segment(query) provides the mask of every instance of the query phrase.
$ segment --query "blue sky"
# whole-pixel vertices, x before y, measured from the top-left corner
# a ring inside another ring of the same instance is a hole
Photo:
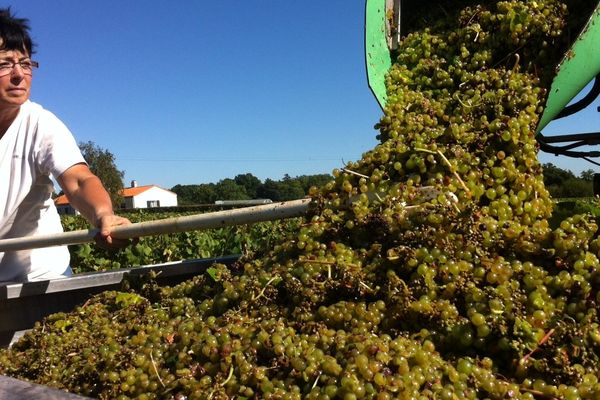
[[[363,51],[364,0],[297,1],[265,0],[243,1],[191,1],[119,0],[91,1],[69,0],[20,0],[8,4],[18,16],[29,18],[33,37],[38,46],[35,59],[41,63],[33,82],[32,99],[53,112],[67,124],[78,141],[91,141],[115,154],[118,168],[125,171],[125,185],[135,179],[140,184],[155,184],[167,188],[180,184],[208,183],[250,172],[262,180],[309,174],[328,173],[346,161],[357,159],[376,144],[374,125],[382,113],[367,85]],[[600,130],[600,114],[595,111],[599,101],[583,118],[548,127],[547,132],[573,133],[572,128],[587,132]],[[545,154],[541,160],[575,172],[596,167],[590,163]]]

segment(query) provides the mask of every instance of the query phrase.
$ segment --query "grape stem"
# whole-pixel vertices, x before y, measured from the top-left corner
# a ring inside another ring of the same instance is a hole
[[[520,387],[520,390],[530,393],[535,396],[539,396],[545,398],[547,398],[553,400],[558,400],[556,397],[549,395],[537,390]]]
[[[229,380],[230,380],[233,375],[233,371],[234,369],[232,364],[230,367],[228,376],[225,381],[223,381],[220,385],[220,386],[224,387]]]
[[[466,193],[470,195],[470,192],[463,180],[460,177],[452,165],[442,152],[439,150],[436,151],[450,169],[453,174],[460,183],[463,188],[466,192]]]
[[[268,285],[269,285],[278,277],[272,277],[265,285],[257,296],[252,298],[252,301],[254,301],[264,296],[264,293]]]
[[[538,343],[538,345],[521,359],[519,363],[522,364],[526,363],[527,361],[532,355],[536,350],[538,350],[541,345],[548,341],[550,337],[551,337],[555,330],[553,327],[552,329],[550,329]]]
[[[364,175],[346,168],[345,168],[340,169],[344,172],[348,173],[361,177],[368,179],[369,179],[369,176]]]
[[[159,381],[159,382],[163,388],[165,387],[164,383],[161,378],[158,372],[155,362],[153,358],[152,352],[150,352],[150,359],[155,373]]]
[[[508,61],[510,58],[512,54],[518,54],[517,52],[522,49],[525,45],[521,45],[513,51],[507,54],[492,66],[492,68],[496,68],[501,64]]]
[[[337,264],[337,262],[333,261],[315,260],[305,259],[301,259],[296,262],[307,263],[309,263],[325,265],[332,266]],[[348,264],[343,264],[349,267],[359,268],[359,266],[355,264],[354,264],[346,263]]]
[[[432,154],[436,154],[439,155],[447,166],[466,192],[466,193],[470,195],[470,192],[468,188],[464,182],[457,173],[452,165],[442,152],[439,150],[433,151],[423,148],[415,148],[416,151],[424,152]]]
[[[515,53],[515,63],[512,69],[513,72],[516,72],[517,69],[520,61],[520,57],[519,53]]]
[[[322,373],[323,372],[319,371],[317,377],[314,382],[312,386],[311,390],[314,389],[317,385],[319,379]]]
[[[467,26],[471,24],[471,23],[477,15],[479,15],[481,11],[480,10],[476,10],[471,16],[469,20],[466,25],[467,25]]]
[[[360,285],[366,288],[367,290],[372,291],[373,291],[373,289],[365,283],[363,281],[359,281],[359,285]]]
[[[470,104],[470,99],[466,105],[458,96],[458,93],[453,94],[453,98],[459,102],[463,107],[467,108],[471,108],[479,106],[482,103],[480,102],[474,105]]]

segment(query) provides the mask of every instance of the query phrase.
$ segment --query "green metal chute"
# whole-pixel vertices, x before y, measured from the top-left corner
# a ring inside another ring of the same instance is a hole
[[[540,132],[549,122],[558,117],[565,108],[594,77],[600,77],[600,2],[598,2],[585,27],[574,42],[562,61],[557,67],[557,73],[553,80],[543,113],[536,131],[541,142],[544,138]],[[365,25],[365,55],[368,83],[380,106],[384,109],[387,99],[385,84],[385,77],[392,64],[391,54],[395,49],[399,40],[401,0],[366,0]],[[586,134],[585,141],[589,144],[600,139],[600,134]],[[564,135],[564,141],[572,139],[575,135]],[[553,138],[557,141],[563,141],[562,138]]]
[[[564,108],[594,77],[600,73],[600,3],[599,3],[587,24],[557,68],[557,74],[553,80],[544,111],[540,120],[537,130],[538,133],[551,122]]]
[[[370,88],[381,107],[384,108],[387,101],[387,94],[385,84],[385,77],[392,64],[391,59],[389,39],[390,35],[389,30],[389,25],[387,17],[393,8],[390,9],[390,2],[385,0],[367,0],[365,14],[365,58],[368,82]]]

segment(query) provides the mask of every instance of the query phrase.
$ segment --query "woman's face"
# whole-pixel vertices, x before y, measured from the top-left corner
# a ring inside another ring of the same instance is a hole
[[[18,107],[28,100],[30,95],[31,82],[32,78],[31,71],[25,70],[17,63],[30,60],[29,56],[24,52],[12,50],[0,50],[0,66],[5,65],[5,69],[0,68],[0,74],[5,73],[7,74],[0,77],[0,112],[12,108]],[[7,68],[8,63],[16,63],[11,69]]]

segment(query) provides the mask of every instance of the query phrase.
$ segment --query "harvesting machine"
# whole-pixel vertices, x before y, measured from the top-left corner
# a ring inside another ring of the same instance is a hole
[[[572,11],[583,13],[582,18],[589,18],[560,63],[556,67],[556,71],[542,116],[537,127],[536,136],[542,151],[563,156],[583,158],[597,165],[600,164],[591,158],[600,157],[600,151],[594,149],[588,150],[577,150],[584,146],[594,146],[600,144],[600,132],[568,132],[558,135],[547,135],[542,132],[551,121],[575,114],[592,104],[600,95],[600,2],[590,1],[589,9]],[[385,85],[385,76],[390,68],[402,36],[408,33],[409,29],[404,27],[414,11],[415,7],[425,7],[426,2],[411,0],[367,0],[366,5],[365,56],[369,86],[381,107],[385,107],[387,96]],[[595,184],[595,192],[600,192],[600,185]],[[588,90],[587,94],[578,96],[584,89]],[[430,4],[426,7],[436,7]]]

